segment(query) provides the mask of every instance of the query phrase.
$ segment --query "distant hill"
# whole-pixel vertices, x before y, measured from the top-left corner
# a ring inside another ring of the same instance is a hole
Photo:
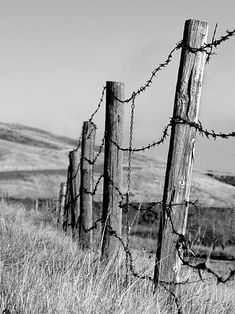
[[[68,163],[68,152],[77,146],[78,140],[52,134],[43,130],[18,124],[14,124],[0,123],[0,195],[7,195],[15,197],[57,197],[58,189],[60,182],[66,181],[66,174]],[[164,184],[165,168],[165,164],[157,160],[150,158],[143,154],[133,154],[131,186],[131,197],[133,201],[144,202],[156,201],[161,199]],[[226,207],[234,207],[235,203],[235,194],[234,177],[232,174],[226,175],[194,170],[193,176],[191,194],[191,199],[194,200],[198,199],[203,206]],[[103,172],[103,155],[102,153],[95,168],[95,179]],[[125,154],[124,159],[124,179],[123,189],[125,192],[126,187],[127,163],[127,157]],[[97,200],[102,200],[102,183],[98,189]]]
[[[20,124],[12,124],[0,123],[0,139],[5,140],[12,142],[29,146],[44,148],[49,149],[61,149],[64,145],[69,146],[77,146],[77,141],[73,139],[61,136],[55,135],[49,132],[40,129],[27,126]]]

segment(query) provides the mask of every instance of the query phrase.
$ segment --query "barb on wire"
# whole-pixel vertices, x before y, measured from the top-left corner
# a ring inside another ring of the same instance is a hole
[[[100,218],[96,220],[91,227],[86,229],[82,223],[82,227],[85,233],[87,233],[93,230],[98,228],[99,222],[103,221],[102,220],[102,218]]]
[[[121,199],[119,207],[121,207],[124,197],[124,195],[121,191],[119,187],[115,186],[114,182],[109,178],[109,182],[114,189],[116,190],[119,195]]]
[[[92,121],[95,115],[96,115],[100,108],[103,101],[106,88],[104,85],[101,95],[101,97],[97,106],[97,107],[93,113],[92,113],[90,118],[89,119],[90,123]]]
[[[189,46],[185,47],[182,46],[182,41],[178,42],[175,46],[170,52],[168,56],[165,61],[155,68],[152,72],[149,79],[146,82],[146,83],[141,86],[135,91],[132,93],[131,97],[130,97],[125,100],[123,100],[116,98],[119,102],[125,103],[129,103],[131,101],[137,96],[146,91],[146,89],[150,87],[150,86],[153,82],[153,80],[158,72],[164,68],[172,61],[174,53],[181,48],[184,48],[189,50],[189,51],[194,53],[199,52],[205,52],[208,56],[209,60],[212,55],[212,49],[217,47],[221,44],[229,39],[233,36],[235,35],[235,29],[231,30],[232,31],[227,30],[225,35],[222,36],[218,39],[214,39],[216,30],[215,28],[213,39],[212,37],[212,42],[205,44],[198,48],[194,48]]]
[[[188,125],[192,127],[195,127],[198,132],[202,135],[205,135],[207,138],[212,137],[215,139],[218,137],[222,138],[227,139],[231,137],[235,137],[235,131],[234,131],[227,133],[217,132],[217,134],[214,130],[208,131],[209,130],[203,128],[202,123],[199,121],[198,123],[189,121],[189,120],[181,118],[182,117],[174,117],[176,118],[171,118],[170,121],[165,128],[164,128],[162,137],[158,141],[154,141],[152,144],[148,144],[142,147],[138,148],[132,148],[128,147],[124,148],[119,145],[114,141],[110,139],[110,142],[115,145],[118,149],[122,151],[129,152],[131,151],[133,153],[148,150],[154,147],[164,143],[167,137],[169,136],[168,131],[171,126],[175,124],[183,124]]]
[[[151,223],[151,224],[159,218],[159,214],[153,210],[151,209],[153,208],[158,204],[156,203],[161,204],[163,202],[157,202],[151,206],[149,208],[145,209],[144,214],[142,216],[142,220],[146,222],[147,223]]]
[[[210,49],[209,54],[207,56],[206,60],[206,64],[209,64],[211,57],[213,54],[213,47],[214,47],[213,45]],[[216,23],[212,38],[212,44],[214,41],[217,29],[218,23]]]
[[[129,246],[129,242],[130,228],[128,216],[130,203],[131,180],[132,160],[132,149],[133,135],[134,123],[135,103],[135,95],[132,100],[131,109],[130,121],[129,138],[129,142],[128,161],[127,180],[127,184],[126,201],[127,206],[126,207],[126,217],[125,221],[126,233],[126,247],[128,250]],[[128,270],[128,263],[129,257],[130,256],[126,255],[126,269]],[[126,282],[128,282],[128,271],[126,273]]]
[[[145,84],[141,86],[134,92],[133,92],[131,97],[125,100],[121,100],[117,98],[118,101],[122,103],[127,103],[131,102],[134,98],[143,92],[148,88],[150,87],[150,86],[153,82],[153,80],[157,73],[158,72],[164,68],[171,62],[173,58],[173,54],[179,49],[181,48],[182,44],[181,40],[180,42],[176,44],[176,45],[170,52],[168,56],[165,61],[155,68],[152,72],[150,77],[146,82]]]
[[[171,123],[169,123],[165,128],[163,131],[163,134],[159,141],[155,141],[151,144],[148,144],[140,148],[131,148],[131,150],[128,146],[128,148],[124,148],[119,145],[114,141],[113,142],[110,138],[110,142],[114,144],[119,150],[128,152],[131,151],[132,153],[139,152],[151,149],[153,147],[158,146],[164,142],[168,136],[168,130],[171,125]]]
[[[230,133],[215,132],[214,130],[208,131],[208,130],[203,128],[202,123],[199,121],[198,123],[189,121],[189,120],[181,118],[182,117],[174,117],[176,118],[172,118],[170,124],[173,125],[174,123],[179,124],[183,124],[188,125],[195,128],[199,133],[199,134],[204,135],[208,138],[211,137],[214,139],[215,139],[218,137],[225,139],[227,139],[231,137],[235,137],[235,131],[229,132]]]
[[[173,205],[174,206],[179,206],[184,204],[185,205],[191,204],[195,205],[196,202],[190,202],[186,201],[181,204],[179,203],[172,204],[171,202],[168,204],[163,204],[164,208],[165,207],[168,218],[171,225],[172,233],[176,235],[178,237],[175,246],[178,256],[180,259],[183,265],[187,266],[197,271],[201,280],[203,280],[202,276],[201,271],[205,271],[211,274],[217,279],[217,283],[225,283],[227,282],[234,277],[235,273],[235,269],[233,270],[230,269],[230,274],[224,280],[223,276],[219,276],[216,272],[206,265],[206,262],[199,263],[195,265],[192,264],[188,261],[184,259],[184,255],[186,252],[188,256],[189,255],[193,253],[191,249],[191,244],[189,240],[190,239],[187,239],[186,235],[180,233],[176,230],[171,214]]]
[[[153,283],[154,283],[154,279],[150,276],[146,275],[142,275],[140,274],[135,270],[134,261],[132,254],[130,251],[130,250],[125,244],[123,240],[120,236],[118,236],[115,230],[113,230],[109,225],[109,227],[108,231],[110,235],[116,238],[120,243],[125,253],[128,257],[129,265],[128,265],[132,275],[137,278],[139,279],[148,280]],[[174,282],[176,283],[162,281],[161,279],[160,284],[161,285],[173,285],[171,284],[178,285],[183,285],[196,283],[201,281],[199,280],[189,281],[187,278],[186,280],[179,282]]]
[[[98,151],[96,155],[93,160],[91,160],[85,157],[82,157],[91,165],[95,165],[95,164],[97,160],[101,154],[102,153],[105,141],[105,137],[104,135],[101,141],[101,145],[99,146]]]
[[[226,35],[221,35],[219,39],[215,39],[213,38],[211,43],[204,44],[204,45],[198,48],[186,47],[187,48],[191,50],[189,51],[196,52],[200,51],[205,52],[210,55],[210,50],[209,53],[207,49],[210,49],[214,47],[217,48],[219,45],[228,40],[235,35],[235,29],[234,29],[230,31],[228,30],[226,31]]]
[[[82,144],[82,138],[83,132],[82,130],[79,138],[78,143],[78,144],[74,150],[74,151],[78,151]],[[84,140],[88,139],[88,137],[89,139],[91,135],[94,130],[92,129],[85,139]],[[97,127],[93,121],[89,120],[92,124],[95,130],[97,129]]]
[[[159,202],[151,202],[146,209],[145,205],[142,209],[142,206],[135,205],[134,203],[130,203],[129,206],[134,209],[138,211],[142,211],[143,213],[141,220],[138,222],[141,223],[141,221],[145,221],[147,223],[153,223],[157,218],[158,220],[158,214],[157,212],[153,210],[157,205],[162,205],[162,201],[157,201]],[[124,203],[119,206],[124,209],[126,208],[128,204],[126,203]]]
[[[117,235],[116,231],[114,230],[109,226],[108,233],[109,231],[109,234],[117,239],[118,239],[121,244],[126,255],[127,256],[128,256],[129,265],[128,265],[132,275],[137,278],[142,279],[147,279],[153,282],[153,278],[151,276],[145,275],[140,275],[135,271],[133,259],[132,255],[129,249],[125,244],[121,237]]]
[[[195,265],[192,264],[185,260],[181,255],[182,255],[179,248],[182,245],[178,242],[182,241],[182,239],[178,239],[176,246],[178,255],[183,265],[187,266],[197,271],[202,282],[203,280],[201,271],[205,271],[208,273],[213,275],[217,280],[217,284],[221,283],[225,283],[232,279],[234,277],[235,273],[235,269],[230,269],[230,274],[224,280],[223,276],[224,275],[220,276],[214,271],[209,267],[206,264],[206,262],[199,263]]]
[[[93,196],[95,196],[99,185],[101,180],[104,176],[104,174],[101,174],[97,180],[94,187],[93,191],[88,191],[88,190],[84,188],[82,189],[85,194],[89,194]]]

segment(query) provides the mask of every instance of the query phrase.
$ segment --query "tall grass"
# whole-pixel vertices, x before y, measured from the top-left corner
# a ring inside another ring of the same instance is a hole
[[[41,213],[29,212],[18,206],[11,207],[3,202],[0,207],[0,311],[4,313],[20,313],[24,314],[31,313],[172,313],[168,308],[166,300],[167,293],[164,289],[153,295],[151,283],[138,279],[132,279],[127,286],[125,280],[125,271],[123,256],[104,265],[99,262],[95,253],[91,251],[83,251],[69,238],[45,222],[45,216]],[[235,313],[234,288],[234,281],[224,285],[216,285],[215,280],[211,279],[203,282],[180,286],[177,293],[182,295],[182,306],[185,313]],[[149,260],[140,252],[137,264],[152,267]]]

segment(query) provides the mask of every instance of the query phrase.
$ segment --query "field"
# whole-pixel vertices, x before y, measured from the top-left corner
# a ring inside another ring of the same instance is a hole
[[[119,259],[102,264],[97,259],[97,252],[87,251],[81,251],[75,242],[61,232],[56,230],[53,223],[53,216],[48,212],[36,212],[25,210],[22,205],[12,207],[3,201],[0,205],[0,246],[1,250],[0,273],[1,278],[0,295],[0,310],[4,313],[132,313],[169,313],[166,297],[167,293],[164,289],[160,289],[157,294],[153,295],[151,283],[133,278],[129,283],[125,283],[125,276],[123,256],[119,255]],[[233,313],[235,309],[234,294],[234,281],[224,284],[217,285],[212,277],[203,275],[204,281],[179,286],[177,294],[182,296],[181,304],[185,313]],[[139,270],[142,266],[151,276],[153,267],[153,260],[141,249],[135,262]],[[188,269],[184,269],[182,277],[189,277],[191,281],[198,281],[197,273],[190,273]],[[213,266],[220,271],[218,264]]]
[[[41,130],[13,124],[0,124],[0,142],[1,146],[0,165],[0,272],[1,279],[0,294],[0,311],[8,314],[17,313],[172,313],[167,304],[168,291],[162,286],[154,296],[152,282],[131,277],[126,283],[125,256],[121,252],[118,259],[105,264],[99,260],[98,250],[90,251],[82,251],[75,242],[56,228],[55,205],[60,183],[66,181],[68,152],[77,145],[75,140],[57,136]],[[225,278],[231,269],[235,269],[235,234],[234,230],[235,218],[235,175],[208,171],[194,170],[191,191],[191,201],[197,201],[195,206],[190,206],[187,231],[195,256],[195,263],[206,259],[212,269]],[[132,165],[131,205],[128,217],[131,225],[130,245],[135,267],[139,274],[153,275],[160,211],[159,205],[152,208],[152,214],[145,214],[145,209],[154,201],[161,201],[164,182],[165,164],[158,160],[141,154],[134,154]],[[177,296],[182,296],[181,304],[185,313],[233,313],[235,309],[233,293],[234,289],[234,280],[227,283],[217,285],[214,278],[205,273],[202,282],[196,273],[184,267],[182,273],[182,280],[189,279],[190,284],[178,286]],[[102,181],[95,197],[94,221],[100,217],[102,209]],[[95,168],[95,181],[103,171],[102,153]],[[124,178],[123,191],[126,191],[127,156],[124,155]],[[39,212],[32,211],[35,197],[39,200]],[[99,229],[95,231],[96,243],[100,243]],[[123,211],[123,223],[125,220],[125,211]]]

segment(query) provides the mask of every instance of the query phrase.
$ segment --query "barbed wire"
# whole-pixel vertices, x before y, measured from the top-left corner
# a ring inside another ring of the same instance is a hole
[[[216,132],[213,130],[208,131],[207,129],[203,128],[202,124],[199,120],[197,123],[195,122],[190,121],[186,119],[181,118],[176,116],[177,117],[172,118],[170,122],[170,125],[177,124],[183,124],[191,126],[189,127],[193,127],[200,133],[198,134],[205,135],[207,138],[211,137],[214,139],[216,139],[218,137],[225,139],[227,139],[231,137],[235,137],[235,131],[232,131],[228,133]]]
[[[182,41],[182,40],[178,42],[175,46],[170,52],[168,56],[165,61],[157,66],[151,73],[150,77],[146,82],[146,83],[141,86],[135,91],[133,91],[131,96],[127,99],[123,100],[116,98],[119,102],[124,103],[128,103],[132,101],[135,97],[146,91],[146,89],[150,87],[150,86],[153,82],[153,80],[156,76],[157,73],[164,68],[169,65],[173,58],[173,54],[178,50],[181,48],[186,49],[193,53],[200,52],[205,52],[208,56],[208,61],[212,55],[212,51],[213,47],[216,48],[221,44],[229,39],[233,36],[235,35],[235,29],[234,29],[230,31],[228,30],[226,31],[226,35],[222,35],[219,39],[214,39],[214,37],[213,37],[211,42],[203,45],[202,46],[198,48],[194,48],[189,46],[183,46]]]
[[[206,265],[206,262],[199,263],[195,265],[192,264],[188,261],[183,258],[182,252],[187,252],[187,254],[192,254],[191,246],[190,242],[184,234],[178,233],[174,226],[174,224],[171,216],[172,208],[176,206],[187,206],[192,205],[196,207],[198,200],[194,201],[185,201],[181,203],[174,203],[164,204],[163,201],[152,202],[149,207],[144,209],[145,213],[157,214],[151,209],[157,205],[160,205],[165,207],[167,215],[171,224],[173,234],[177,235],[178,238],[176,242],[176,250],[181,261],[183,265],[187,266],[197,271],[201,281],[202,279],[201,271],[205,271],[213,275],[217,279],[217,283],[226,283],[235,276],[235,270],[230,270],[230,274],[224,280],[223,276],[219,276],[216,272]],[[128,245],[127,246],[119,235],[109,226],[108,231],[110,235],[116,237],[120,242],[126,255],[126,259],[128,263],[128,267],[130,271],[133,276],[139,279],[145,279],[149,280],[153,283],[153,277],[146,275],[142,275],[136,272],[134,265],[134,260],[131,252]],[[88,232],[97,228],[99,222],[101,222],[102,218],[98,218],[91,227],[87,229],[83,226],[84,231]],[[103,176],[102,174],[98,179],[95,186],[93,193],[85,190],[85,193],[95,195],[99,183]],[[115,190],[116,189],[120,196],[123,201],[124,195],[119,188],[115,187],[111,179],[110,182]],[[191,282],[187,280],[186,281],[173,283],[177,285],[193,283],[196,281]],[[123,210],[128,204],[126,203],[120,203],[120,206]],[[172,282],[167,283],[167,282],[160,281],[160,284],[172,285]],[[134,205],[132,207],[139,210],[141,208]],[[65,224],[68,219],[68,216],[64,223]]]
[[[176,230],[172,217],[172,208],[175,206],[187,206],[192,205],[197,208],[197,201],[193,202],[185,201],[181,203],[169,204],[164,203],[163,200],[150,203],[147,208],[142,208],[130,203],[129,197],[131,190],[131,161],[132,153],[145,151],[164,143],[168,135],[169,128],[177,124],[183,124],[190,127],[194,127],[199,134],[208,138],[211,137],[214,139],[219,138],[227,139],[231,137],[235,137],[234,131],[228,133],[216,132],[212,130],[209,131],[203,127],[201,121],[193,122],[181,117],[173,117],[163,130],[162,135],[160,139],[144,146],[140,148],[132,148],[133,125],[134,117],[135,100],[137,96],[146,91],[151,85],[158,72],[169,65],[173,58],[174,53],[181,48],[186,49],[193,53],[202,52],[207,53],[207,63],[213,54],[213,48],[217,48],[219,45],[235,35],[235,29],[231,31],[227,30],[226,35],[221,36],[219,39],[215,39],[217,25],[216,25],[211,43],[205,44],[198,48],[183,45],[182,41],[178,42],[168,55],[165,61],[157,66],[151,73],[150,77],[145,83],[132,93],[131,97],[124,100],[116,98],[119,102],[124,103],[132,102],[131,111],[131,117],[129,143],[129,147],[125,148],[120,146],[114,141],[110,140],[118,149],[124,152],[128,152],[128,164],[127,191],[125,194],[118,188],[110,178],[109,182],[116,191],[121,199],[119,203],[120,210],[126,210],[127,227],[126,230],[127,238],[130,231],[128,220],[128,212],[130,206],[135,209],[143,212],[142,219],[148,223],[152,223],[158,219],[158,214],[154,209],[157,205],[162,206],[166,213],[171,225],[172,233],[177,236],[177,240],[175,246],[178,255],[183,265],[187,266],[197,271],[200,279],[203,280],[201,272],[205,271],[211,274],[217,279],[217,283],[225,283],[235,276],[235,270],[230,270],[230,274],[225,278],[219,275],[204,262],[194,265],[184,258],[184,255],[190,256],[193,253],[191,249],[191,244],[188,238]],[[123,239],[109,226],[106,227],[110,235],[118,239],[126,255],[126,272],[130,271],[130,274],[139,279],[147,279],[153,283],[154,279],[150,276],[145,274],[139,274],[136,270],[134,264],[134,259],[130,250],[128,238],[125,244]],[[81,191],[88,194],[95,196],[99,185],[105,174],[101,174],[98,178],[94,186],[93,191],[89,191],[84,188],[80,188],[80,193],[76,195],[75,200],[80,196]],[[173,283],[160,281],[160,284],[173,296],[177,306],[178,302],[175,294],[165,286],[193,283],[197,281],[191,282],[187,280],[186,281]],[[105,141],[105,135],[103,137],[97,153],[93,160],[83,157],[87,161],[92,165],[96,164],[98,158],[102,153]],[[100,100],[96,108],[88,121],[92,123],[96,130],[96,125],[92,121],[99,110],[103,101],[106,88],[105,86],[102,91]],[[97,228],[102,220],[102,218],[98,218],[90,228],[85,229],[84,225],[81,225],[84,231],[88,232]],[[74,200],[70,196],[66,201],[66,224],[68,219],[68,208]],[[82,138],[81,134],[76,150],[81,147]],[[125,198],[126,202],[124,203]]]
[[[91,165],[95,165],[95,164],[97,160],[101,154],[103,150],[105,142],[105,135],[104,135],[101,141],[101,145],[99,146],[96,156],[92,159],[94,160],[91,160],[85,157],[82,157]]]
[[[126,99],[127,100],[122,100],[118,98],[115,99],[122,103],[128,103],[132,101],[135,97],[146,91],[146,89],[150,87],[150,86],[153,82],[153,80],[156,76],[157,72],[161,71],[164,68],[171,62],[173,58],[173,54],[179,49],[182,47],[182,43],[180,40],[180,42],[175,45],[175,46],[170,52],[165,61],[155,68],[151,73],[150,77],[146,82],[146,83],[141,86],[135,91],[133,91],[131,97]]]
[[[92,226],[88,228],[84,228],[86,227],[82,224],[80,224],[80,228],[81,226],[83,230],[86,234],[87,233],[98,228],[99,226],[99,224],[102,220],[102,218],[98,218],[92,225]]]
[[[142,275],[138,273],[135,269],[134,263],[134,259],[130,250],[125,244],[122,238],[118,235],[116,231],[114,230],[109,226],[107,230],[111,236],[115,237],[120,243],[124,251],[126,256],[128,256],[128,262],[129,260],[128,266],[132,276],[139,279],[147,280],[153,283],[154,283],[154,278],[148,275]],[[180,258],[183,264],[183,265],[188,266],[195,269],[196,270],[204,270],[212,274],[217,278],[219,284],[220,283],[225,283],[232,279],[232,278],[235,274],[235,270],[231,270],[230,275],[225,279],[223,279],[223,276],[220,276],[215,272],[205,265],[205,263],[201,263],[194,265],[190,264],[187,260],[182,259],[181,252],[180,253]],[[200,279],[201,280],[195,280],[191,281],[188,279],[178,282],[173,282],[175,283],[163,281],[161,280],[159,281],[160,285],[181,285],[192,284],[197,283],[202,281],[202,279],[201,274],[199,275]],[[180,249],[183,245],[185,251],[186,250],[186,246],[189,241],[186,239],[185,235],[180,234],[176,233],[178,236],[179,234],[179,240],[176,244],[177,248],[177,253]],[[174,204],[175,206],[180,204]],[[185,204],[185,201],[184,203],[181,204]]]
[[[214,55],[213,51],[213,47],[214,47],[213,45],[210,49],[209,54],[207,56],[206,60],[206,64],[209,64],[210,60],[212,55]],[[212,42],[214,41],[218,25],[218,23],[216,23],[213,34],[212,38]]]
[[[118,149],[124,152],[130,152],[134,153],[139,152],[143,152],[161,144],[163,144],[168,136],[169,136],[168,132],[169,128],[175,124],[182,124],[187,125],[191,127],[193,127],[200,133],[198,134],[204,135],[208,138],[211,137],[215,140],[218,136],[220,138],[227,139],[231,137],[235,137],[235,131],[232,131],[227,133],[219,132],[215,132],[214,130],[210,130],[210,131],[204,128],[203,127],[201,122],[192,122],[186,119],[184,119],[180,117],[175,117],[170,119],[170,121],[165,128],[164,128],[162,137],[157,141],[152,142],[154,143],[149,143],[141,147],[135,148],[126,147],[122,147],[114,141],[110,139],[110,142],[115,145]]]
[[[178,238],[175,245],[176,250],[179,258],[184,266],[187,266],[197,271],[201,280],[203,280],[202,278],[201,271],[205,271],[211,274],[217,279],[217,283],[225,283],[232,279],[234,277],[235,273],[235,269],[233,270],[230,269],[230,273],[226,279],[223,279],[223,276],[219,276],[216,272],[206,265],[206,262],[199,263],[195,265],[192,264],[188,261],[184,259],[184,253],[188,253],[186,254],[189,255],[193,253],[192,251],[190,242],[188,238],[183,234],[178,232],[175,227],[174,224],[171,214],[173,205],[174,206],[183,206],[181,205],[188,206],[189,204],[193,204],[196,206],[197,200],[196,202],[192,202],[184,201],[186,202],[172,204],[171,202],[167,204],[163,204],[164,207],[170,223],[171,225],[172,233],[176,235]]]
[[[228,40],[235,35],[235,28],[232,30],[227,30],[225,35],[220,36],[218,39],[212,39],[212,42],[208,43],[206,43],[200,47],[198,48],[193,48],[189,46],[185,47],[182,47],[190,50],[190,52],[199,52],[197,51],[206,52],[208,54],[210,54],[210,50],[209,53],[207,49],[216,48],[221,44]]]
[[[117,143],[114,141],[110,139],[110,142],[115,145],[118,149],[124,152],[128,152],[131,151],[132,153],[139,152],[143,152],[143,151],[151,149],[153,147],[158,146],[163,143],[164,143],[169,134],[168,135],[168,130],[171,125],[171,123],[169,123],[165,128],[163,131],[163,134],[161,138],[157,141],[154,141],[151,145],[150,143],[146,145],[139,148],[132,148],[128,147],[126,148],[122,147]]]
[[[104,86],[102,90],[101,97],[97,106],[97,107],[91,115],[90,119],[89,117],[89,122],[92,122],[93,119],[95,115],[96,115],[100,108],[103,101],[106,88],[106,86]]]
[[[101,181],[104,176],[104,174],[101,174],[98,178],[94,186],[94,187],[93,191],[90,191],[83,187],[82,186],[82,191],[86,194],[88,194],[94,196],[95,196],[99,185]],[[80,197],[81,192],[79,195]]]

